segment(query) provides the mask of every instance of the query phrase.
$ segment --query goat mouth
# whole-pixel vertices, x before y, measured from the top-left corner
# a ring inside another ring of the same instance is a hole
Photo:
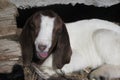
[[[37,53],[40,58],[45,59],[47,56],[48,58],[48,53],[46,52],[39,52]]]

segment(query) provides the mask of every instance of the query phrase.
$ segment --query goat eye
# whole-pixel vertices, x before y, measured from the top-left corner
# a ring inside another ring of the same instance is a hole
[[[58,34],[61,34],[62,30],[58,30]]]
[[[35,29],[34,24],[31,24],[30,27],[30,28],[33,32]]]

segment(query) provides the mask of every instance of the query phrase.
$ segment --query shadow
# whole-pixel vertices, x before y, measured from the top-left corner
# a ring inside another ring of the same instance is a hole
[[[109,7],[96,7],[92,5],[88,6],[83,4],[77,4],[73,6],[72,4],[65,5],[63,4],[56,4],[47,6],[35,7],[23,9],[18,8],[19,16],[15,19],[17,19],[17,25],[20,29],[21,28],[23,27],[25,23],[28,18],[29,17],[36,12],[40,10],[44,10],[49,9],[54,11],[61,17],[63,21],[67,23],[72,22],[79,20],[87,19],[96,18],[110,21],[117,22],[119,23],[120,21],[120,11],[119,6],[120,8],[120,3]]]
[[[12,72],[10,73],[0,73],[0,80],[24,80],[24,77],[23,70],[22,66],[21,66],[17,64],[16,63],[13,67]]]

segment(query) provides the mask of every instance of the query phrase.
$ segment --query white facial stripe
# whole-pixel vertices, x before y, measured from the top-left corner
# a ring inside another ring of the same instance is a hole
[[[38,46],[39,44],[44,45],[45,45],[48,47],[44,50],[47,51],[48,51],[51,46],[52,42],[52,34],[54,26],[54,22],[55,18],[51,18],[48,16],[41,15],[41,21],[40,26],[41,26],[37,37],[35,41],[36,50],[39,51]]]

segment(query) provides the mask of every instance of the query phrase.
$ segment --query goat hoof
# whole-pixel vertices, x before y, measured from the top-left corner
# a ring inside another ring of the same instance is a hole
[[[93,80],[110,80],[107,75],[108,74],[101,73],[95,70],[96,71],[92,71],[88,76],[88,79]]]
[[[90,75],[89,79],[92,80],[109,80],[109,79],[103,76],[98,76]]]

